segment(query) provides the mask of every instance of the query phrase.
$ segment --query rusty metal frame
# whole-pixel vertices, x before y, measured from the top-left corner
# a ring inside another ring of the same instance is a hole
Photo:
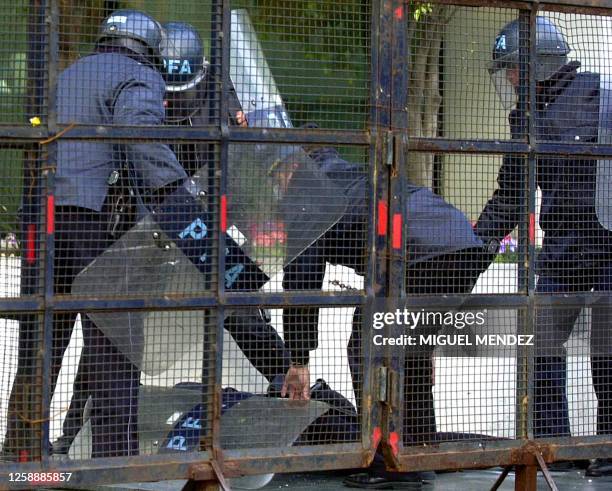
[[[373,0],[371,31],[371,108],[369,128],[359,131],[327,130],[266,130],[235,128],[224,126],[204,128],[157,128],[145,129],[119,128],[73,127],[65,135],[77,139],[171,140],[175,139],[219,142],[222,148],[230,142],[287,142],[367,146],[371,160],[370,223],[368,246],[376,252],[370,259],[365,293],[344,295],[315,292],[307,294],[225,294],[221,281],[217,291],[206,297],[149,298],[112,300],[53,297],[49,282],[53,271],[48,269],[44,295],[0,300],[0,311],[7,313],[28,312],[45,315],[44,342],[49,343],[51,314],[58,311],[121,309],[191,309],[239,306],[335,305],[340,306],[371,305],[374,297],[387,294],[403,295],[403,273],[396,266],[403,263],[405,251],[394,250],[388,236],[376,234],[376,203],[385,203],[391,212],[387,217],[387,229],[392,229],[391,214],[401,212],[402,171],[405,165],[400,159],[402,147],[413,152],[452,153],[522,154],[534,159],[536,154],[556,154],[590,156],[612,156],[612,145],[558,144],[524,141],[462,140],[409,138],[402,110],[407,84],[404,70],[393,70],[407,55],[407,48],[395,42],[403,30],[397,9],[407,8],[410,3],[403,0]],[[76,484],[110,483],[181,478],[197,481],[214,481],[219,472],[228,477],[243,474],[363,467],[368,466],[380,441],[391,466],[406,470],[478,468],[502,465],[533,468],[538,462],[583,459],[612,454],[612,441],[605,437],[560,438],[533,441],[526,438],[475,443],[461,442],[394,450],[389,431],[397,415],[389,402],[372,397],[363,420],[362,443],[279,449],[247,449],[240,451],[221,451],[213,435],[213,446],[210,450],[188,455],[161,455],[68,462],[51,461],[43,453],[41,462],[8,464],[0,463],[0,489],[18,488],[7,476],[14,472],[75,471]],[[523,292],[515,295],[452,297],[420,297],[413,300],[415,306],[511,307],[529,311],[540,305],[588,305],[602,299],[601,294],[535,296],[533,285],[533,253],[528,253],[528,282]],[[541,9],[586,13],[612,13],[612,0],[501,1],[497,0],[438,0],[438,3],[476,7],[499,6],[527,11],[532,34],[535,12]],[[54,114],[50,112],[48,125],[36,128],[13,125],[0,125],[0,146],[20,144],[27,148],[66,129],[54,124]],[[48,49],[44,57],[50,82],[58,75],[56,24],[58,0],[32,0],[31,4],[45,14],[41,22],[48,37]],[[223,72],[222,94],[227,94],[228,24],[229,0],[214,0],[220,14],[223,34],[217,52]],[[395,369],[376,365],[365,371],[366,386],[373,395],[379,387],[378,368]],[[38,86],[32,90],[33,115],[37,113],[35,106],[48,102]],[[52,236],[46,236],[46,257],[52,257]],[[51,174],[47,182],[46,193],[53,194],[53,182]],[[529,80],[532,94],[525,94],[526,100],[533,100],[533,80]],[[50,397],[48,386],[40,405]],[[212,428],[219,428],[217,413]],[[49,371],[48,363],[43,362],[43,371]],[[533,163],[530,170],[530,182],[533,178]],[[45,438],[48,429],[43,429],[41,438]],[[221,171],[227,163],[221,158]],[[224,245],[220,235],[219,250]]]

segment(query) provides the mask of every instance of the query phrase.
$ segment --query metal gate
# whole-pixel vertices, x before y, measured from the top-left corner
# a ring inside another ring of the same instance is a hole
[[[368,467],[378,451],[392,470],[419,470],[506,467],[500,482],[515,465],[517,489],[534,489],[536,470],[550,462],[611,457],[612,359],[608,352],[609,264],[609,140],[608,95],[610,2],[386,1],[303,2],[159,0],[82,2],[25,0],[2,7],[0,62],[1,223],[0,328],[5,349],[0,366],[1,490],[184,479],[185,486],[218,481],[222,487],[263,486],[273,473]]]

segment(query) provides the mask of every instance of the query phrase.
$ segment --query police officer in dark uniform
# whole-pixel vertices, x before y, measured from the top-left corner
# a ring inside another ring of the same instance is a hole
[[[608,209],[612,203],[607,195],[609,187],[609,162],[577,157],[539,157],[537,161],[537,183],[542,193],[539,223],[544,232],[542,249],[537,260],[537,293],[558,294],[597,291],[609,292],[612,288],[612,235],[609,222]],[[537,81],[535,110],[531,113],[535,122],[536,138],[540,141],[596,143],[609,132],[610,110],[609,87],[606,78],[597,73],[579,72],[580,62],[568,60],[569,46],[560,30],[551,20],[540,16],[537,20],[535,77]],[[534,437],[570,436],[570,424],[566,389],[567,367],[565,346],[581,308],[539,308],[536,320],[536,351],[534,371]],[[500,240],[518,224],[526,202],[525,186],[526,162],[522,157],[505,156],[498,177],[498,188],[484,208],[476,225],[476,231],[483,240],[492,239]],[[591,365],[594,389],[597,396],[597,434],[612,434],[612,357],[607,340],[610,336],[610,309],[594,306],[591,327]],[[515,102],[519,79],[519,21],[515,20],[503,27],[496,38],[490,70],[491,77],[502,100],[508,109]],[[516,109],[511,109],[509,119],[512,138],[523,138],[526,130],[520,126],[527,119]],[[587,475],[594,476],[612,473],[610,461],[597,461],[587,471]]]
[[[162,25],[166,35],[161,47],[166,82],[167,114],[166,120],[173,124],[192,126],[201,126],[215,123],[208,102],[207,91],[214,91],[213,82],[207,76],[207,64],[203,52],[203,43],[197,31],[192,25],[182,22],[169,22]],[[225,326],[247,358],[259,372],[271,381],[277,376],[283,376],[289,367],[289,355],[282,340],[272,325],[266,312],[259,309],[246,311],[238,310],[229,314],[225,321]],[[189,175],[193,174],[206,167],[213,167],[211,150],[207,144],[182,143],[172,147]],[[236,124],[244,124],[236,94],[232,90],[229,103],[230,111],[228,117]],[[247,283],[226,283],[226,291],[247,291],[252,290]]]
[[[116,172],[127,162],[138,184],[144,203],[154,205],[166,191],[172,189],[188,176],[168,146],[158,143],[130,143],[122,145],[112,142],[73,141],[62,139],[50,144],[50,161],[56,163],[55,256],[55,294],[69,294],[73,280],[80,271],[114,241],[114,212],[109,187]],[[57,82],[55,103],[59,125],[160,125],[163,121],[165,84],[162,77],[159,47],[162,37],[161,25],[145,13],[132,10],[120,10],[114,12],[102,22],[94,53],[77,61],[61,73]],[[82,318],[84,342],[88,362],[87,388],[92,397],[92,457],[100,457],[134,455],[138,453],[137,416],[137,402],[140,371],[104,335],[84,314]],[[31,346],[29,350],[20,350],[19,366],[9,408],[9,421],[4,450],[18,455],[24,442],[20,438],[24,423],[20,421],[20,392],[29,379],[20,376],[20,370],[36,347]],[[64,352],[70,339],[75,315],[58,314],[54,319],[52,357],[51,390],[55,387]]]
[[[166,123],[190,126],[202,126],[213,122],[206,94],[208,89],[207,66],[203,51],[203,44],[197,31],[192,25],[181,22],[169,22],[162,25],[165,34],[160,46],[161,60],[163,64],[163,75],[166,82]],[[240,310],[227,316],[225,326],[247,358],[260,373],[271,383],[275,377],[284,375],[288,369],[290,358],[282,340],[271,324],[265,311],[257,309],[248,311]],[[53,443],[53,454],[66,454],[82,425],[83,411],[89,395],[87,383],[90,363],[88,354],[89,348],[84,347],[73,387],[73,396],[62,427],[62,436]],[[208,166],[212,167],[212,161],[207,158],[211,151],[206,143],[182,143],[171,146],[173,151],[190,176]],[[232,105],[236,115],[239,105],[233,94]],[[233,283],[228,286],[228,290],[234,290],[237,285]]]
[[[460,211],[426,188],[410,185],[406,189],[407,199],[405,218],[407,222],[408,254],[406,289],[409,294],[464,294],[469,292],[486,265],[483,243],[476,237],[468,220]],[[366,259],[367,206],[366,199],[367,177],[361,167],[346,161],[332,148],[310,149],[309,155],[338,186],[343,189],[349,201],[348,211],[334,227],[286,267],[283,283],[284,290],[300,290],[321,289],[327,262],[352,268],[359,274],[365,275]],[[428,353],[424,350],[406,358],[404,397],[405,410],[404,431],[407,445],[434,441],[436,432],[432,389],[433,383],[432,348]],[[318,336],[318,307],[284,308],[283,323],[285,342],[291,353],[292,365],[286,377],[283,393],[294,399],[308,399],[309,368],[309,352],[317,348]],[[369,472],[348,477],[345,481],[348,486],[368,488],[423,481],[422,473],[406,473],[386,472],[382,460],[376,460]],[[361,316],[359,307],[355,312],[352,332],[347,349],[356,401],[361,404],[361,378],[363,358],[361,352]]]

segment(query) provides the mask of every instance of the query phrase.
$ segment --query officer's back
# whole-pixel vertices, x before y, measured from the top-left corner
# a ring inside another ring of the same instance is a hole
[[[124,47],[105,41],[97,45],[96,52],[77,61],[62,72],[58,78],[55,103],[58,121],[61,125],[94,125],[145,126],[162,124],[165,113],[163,105],[165,83],[151,58]],[[186,176],[183,169],[167,146],[158,143],[134,144],[119,146],[117,142],[70,141],[63,137],[57,146],[51,145],[50,152],[52,161],[57,163],[56,181],[57,204],[77,206],[100,211],[107,193],[109,175],[120,166],[120,161],[127,160],[133,165],[141,188],[156,189]]]

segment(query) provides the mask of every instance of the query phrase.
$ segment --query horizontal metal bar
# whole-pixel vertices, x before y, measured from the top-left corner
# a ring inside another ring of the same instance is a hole
[[[423,470],[439,470],[472,469],[500,466],[514,465],[533,460],[535,450],[542,454],[546,462],[551,462],[565,460],[582,460],[612,456],[612,440],[609,435],[587,437],[569,437],[532,440],[500,440],[492,441],[480,440],[445,443],[433,446],[403,448],[399,457],[402,471]]]
[[[258,306],[274,308],[303,305],[326,307],[348,307],[362,305],[366,294],[340,294],[336,292],[280,292],[270,293],[258,292],[254,293],[227,294],[224,300],[209,296],[173,296],[142,298],[81,298],[59,297],[46,307],[58,311],[147,310],[186,310],[202,308],[213,308],[219,305],[231,307],[247,307]],[[522,294],[481,294],[460,296],[449,295],[423,296],[407,296],[405,302],[409,308],[427,308],[468,309],[487,308],[502,309],[525,308],[530,305],[529,297]],[[612,294],[605,292],[586,292],[573,294],[550,294],[534,295],[532,302],[537,307],[612,307]],[[0,315],[30,312],[41,312],[45,306],[42,298],[9,298],[0,300]]]
[[[48,131],[46,127],[35,127],[20,125],[0,125],[0,143],[6,143],[2,140],[20,140],[24,141],[33,140],[37,141],[46,139],[48,136]]]
[[[79,126],[70,128],[64,127],[59,130],[68,130],[60,137],[64,139],[89,140],[108,139],[135,140],[202,141],[220,141],[224,139],[237,142],[255,142],[329,144],[366,145],[370,144],[370,135],[365,131],[352,130],[290,129],[254,128],[230,127],[227,136],[223,136],[219,128],[215,126],[192,127],[184,126],[127,127],[101,126]],[[38,142],[48,137],[46,131],[26,127],[20,128],[4,128],[0,126],[0,142],[5,145],[9,143],[2,140],[29,139]]]
[[[308,305],[326,307],[338,306],[342,307],[362,305],[365,295],[351,294],[344,295],[337,292],[319,292],[249,293],[226,295],[224,300],[215,298],[211,291],[210,296],[176,296],[128,298],[111,297],[107,298],[57,297],[45,305],[43,298],[22,298],[0,299],[0,317],[4,314],[13,314],[23,312],[42,311],[45,307],[57,311],[152,310],[186,310],[204,308],[213,308],[219,305],[238,307],[265,306],[270,308],[298,305]]]
[[[430,307],[435,308],[458,309],[458,308],[469,309],[492,307],[497,308],[520,308],[528,305],[528,297],[524,295],[515,295],[457,295],[417,296],[407,296],[403,301],[407,307],[414,308],[426,308]]]
[[[41,297],[28,297],[24,298],[4,298],[0,299],[0,318],[3,314],[23,312],[41,311],[44,307],[44,299]]]
[[[587,9],[595,9],[608,10],[612,9],[612,0],[552,0],[539,2],[538,0],[525,0],[526,2],[539,5],[539,10],[544,10],[548,8],[553,8],[558,6],[579,7],[581,13],[586,13]]]
[[[404,448],[399,456],[400,469],[404,471],[429,470],[447,470],[474,469],[510,465],[515,463],[515,452],[524,446],[525,441],[515,440],[506,440],[504,441],[486,442],[478,441],[467,443],[443,444],[432,446]]]
[[[602,436],[584,437],[569,437],[564,439],[556,440],[547,439],[551,453],[555,460],[585,460],[599,458],[612,458],[612,440],[611,435],[600,435]],[[539,443],[540,439],[535,441]]]
[[[0,490],[17,489],[22,489],[30,483],[10,481],[10,474],[23,474],[39,472],[51,473],[60,472],[71,472],[70,482],[62,483],[62,488],[80,489],[83,485],[98,484],[112,484],[132,482],[151,482],[175,479],[190,479],[192,466],[197,463],[202,480],[214,480],[214,473],[211,466],[205,463],[210,461],[210,455],[207,451],[201,453],[179,453],[145,456],[105,458],[72,461],[68,460],[51,460],[43,467],[40,462],[24,463],[0,463]],[[41,487],[44,483],[40,483],[35,487]]]
[[[612,157],[612,145],[603,145],[587,143],[583,144],[578,143],[559,143],[537,142],[530,145],[524,142],[509,140],[459,140],[436,138],[417,138],[408,140],[407,151],[439,153],[463,153],[496,154],[527,154],[531,152],[542,155],[549,154],[559,157],[568,156],[603,157]]]
[[[585,143],[584,144],[572,143],[537,143],[532,146],[533,151],[537,154],[543,155],[548,154],[557,158],[567,156],[601,157],[608,157],[612,155],[612,145],[601,145]]]
[[[241,294],[227,295],[224,304],[227,306],[251,306],[258,305],[274,307],[279,307],[296,305],[321,306],[329,307],[338,306],[354,306],[361,305],[365,298],[365,292],[361,295],[357,294],[340,294],[337,292],[309,292],[305,293],[297,292],[279,292],[277,293],[260,293],[259,295],[245,294]]]
[[[132,482],[151,482],[175,479],[212,480],[214,476],[210,463],[210,454],[204,453],[170,454],[121,458],[99,458],[82,461],[49,461],[49,465],[43,467],[41,463],[14,463],[0,464],[0,490],[18,488],[17,483],[9,482],[9,474],[16,473],[24,474],[38,472],[69,472],[73,473],[69,482],[63,484],[62,488],[79,488],[80,486],[96,484],[112,484]],[[367,458],[368,452],[364,451],[360,443],[279,448],[234,450],[223,452],[222,469],[224,476],[229,477],[254,474],[310,471],[365,467],[369,463]]]
[[[530,147],[526,142],[522,142],[510,140],[487,140],[467,139],[461,140],[438,138],[412,138],[408,140],[407,147],[407,151],[413,151],[438,153],[447,153],[451,152],[462,153],[487,153],[492,154],[521,153],[525,154],[530,151]]]
[[[539,10],[554,9],[566,7],[572,8],[572,11],[578,12],[577,7],[581,13],[593,13],[594,9],[604,11],[612,9],[612,2],[609,0],[589,0],[582,2],[579,0],[551,0],[547,1],[529,0],[515,1],[509,0],[503,2],[503,8],[529,10],[535,7]],[[499,8],[501,6],[499,0],[436,0],[434,4],[441,4],[471,7],[495,7]]]
[[[436,4],[471,7],[499,7],[500,5],[499,0],[437,0],[431,4]],[[509,0],[503,3],[504,8],[513,9],[527,9],[531,8],[530,0],[519,1]]]
[[[368,463],[368,452],[363,449],[360,443],[354,444],[342,444],[292,447],[237,450],[228,450],[223,452],[223,470],[228,476],[239,475],[270,473],[305,472],[316,470],[326,470],[367,467]]]

